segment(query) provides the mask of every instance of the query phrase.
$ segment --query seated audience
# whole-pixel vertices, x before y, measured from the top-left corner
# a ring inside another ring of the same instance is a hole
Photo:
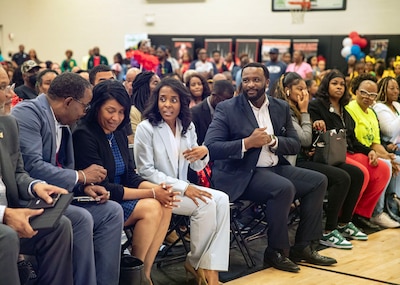
[[[206,97],[202,102],[191,108],[192,120],[195,126],[197,137],[197,143],[202,146],[208,127],[212,120],[217,104],[225,100],[232,98],[234,94],[234,90],[232,85],[229,81],[225,80],[217,80],[213,85],[213,89],[210,96]]]
[[[305,81],[306,83],[307,89],[309,96],[309,101],[311,101],[315,99],[315,95],[316,95],[318,89],[318,85],[316,81],[317,80],[311,79]]]
[[[35,62],[31,60],[27,60],[29,61],[24,62],[20,68],[22,73],[23,83],[24,84],[15,88],[15,92],[18,96],[20,98],[24,100],[28,99],[32,99],[36,98],[38,94],[37,93],[35,89],[37,79],[37,75],[39,72],[40,66]]]
[[[38,93],[39,94],[43,94],[41,93],[47,94],[51,83],[58,74],[56,71],[48,69],[46,69],[42,71],[37,75],[36,89]]]
[[[363,164],[367,167],[375,166],[377,162],[376,157],[382,162],[388,164],[389,174],[389,178],[384,181],[396,180],[400,178],[397,174],[399,170],[399,160],[395,154],[387,152],[381,143],[379,123],[375,113],[370,107],[379,95],[377,93],[378,89],[375,77],[365,72],[354,79],[351,86],[353,93],[357,98],[344,107],[355,122],[354,132],[355,136],[362,146],[363,154],[357,153],[348,154],[348,156]],[[384,211],[384,207],[385,195],[389,194],[392,190],[397,192],[400,190],[384,187],[385,191],[381,192],[370,221],[374,224],[384,228],[391,228],[400,227],[399,223],[391,219]],[[366,206],[369,215],[371,208],[371,204],[366,205],[362,205],[360,200],[358,207]],[[386,178],[384,170],[375,175]],[[368,152],[368,161],[364,158]],[[367,161],[369,165],[365,165]],[[370,156],[372,151],[372,157]]]
[[[363,189],[364,176],[362,171],[355,166],[345,163],[341,163],[334,166],[313,161],[314,150],[312,145],[313,141],[313,130],[317,127],[323,131],[327,131],[324,120],[317,120],[312,123],[308,112],[309,98],[305,81],[297,73],[289,72],[282,76],[279,82],[277,97],[287,101],[289,103],[293,125],[296,130],[300,140],[302,148],[300,152],[297,156],[291,157],[296,166],[317,171],[327,176],[328,180],[327,197],[327,205],[325,211],[326,217],[325,230],[319,243],[328,246],[345,249],[350,249],[354,246],[346,238],[361,240],[367,240],[368,236],[358,229],[351,221],[353,212],[357,202],[360,193]],[[344,97],[343,101],[349,100],[349,95],[346,91],[344,80],[343,78],[341,84],[339,82],[331,81],[337,88],[337,92],[335,97],[326,94],[332,105]]]
[[[72,224],[73,230],[73,254],[74,280],[76,284],[104,285],[118,284],[121,241],[121,234],[123,226],[123,214],[121,206],[117,203],[109,200],[108,192],[103,186],[93,184],[103,181],[106,176],[107,171],[104,167],[94,164],[84,169],[74,170],[74,152],[71,133],[69,126],[75,124],[90,108],[90,102],[92,98],[92,85],[77,74],[67,72],[56,77],[51,84],[47,94],[42,94],[32,100],[26,100],[15,106],[12,110],[12,115],[17,119],[20,130],[20,146],[26,169],[31,176],[48,182],[71,191],[75,190],[78,196],[85,195],[94,198],[98,203],[80,203],[68,206],[65,214]]]
[[[187,180],[188,165],[195,171],[203,169],[209,161],[208,150],[206,146],[198,146],[194,126],[190,119],[189,96],[187,89],[177,80],[165,77],[155,89],[144,114],[145,120],[138,125],[134,145],[134,153],[137,170],[142,177],[154,183],[166,183],[172,185],[173,191],[179,191],[180,206],[172,209],[174,214],[190,216],[190,250],[185,263],[185,270],[192,273],[197,279],[199,284],[206,284],[213,285],[218,284],[218,271],[227,271],[229,262],[229,202],[226,194],[216,190],[191,184]]]
[[[287,103],[266,95],[265,92],[268,86],[269,72],[265,65],[258,63],[250,63],[242,68],[242,94],[218,104],[205,138],[205,144],[210,150],[210,157],[213,162],[212,173],[212,181],[217,189],[221,189],[229,195],[230,201],[241,199],[253,201],[266,204],[266,218],[268,225],[268,246],[264,253],[264,264],[272,266],[278,269],[296,273],[301,269],[294,262],[302,261],[319,265],[330,265],[337,263],[335,259],[319,255],[311,246],[311,242],[320,239],[322,235],[322,207],[327,185],[327,179],[324,175],[314,171],[291,166],[282,155],[293,155],[298,153],[300,149],[300,144],[298,136],[293,126]],[[294,246],[290,247],[288,231],[288,216],[294,199],[301,199],[300,221],[296,234]]]
[[[185,83],[186,81],[186,86],[188,89],[190,93],[190,98],[191,98],[190,102],[189,107],[190,108],[198,104],[210,95],[210,90],[209,86],[207,82],[203,76],[196,72],[187,77]]]
[[[133,136],[135,136],[136,129],[138,124],[143,120],[143,113],[147,105],[148,101],[151,96],[153,91],[158,84],[160,80],[158,75],[151,71],[145,71],[138,74],[132,84],[131,108],[130,113],[131,129],[132,127]]]
[[[297,50],[293,52],[293,63],[289,64],[286,69],[286,72],[295,72],[299,74],[302,78],[307,80],[313,78],[313,70],[311,66],[311,65],[304,61],[304,55],[303,51]]]
[[[89,73],[89,79],[90,83],[94,86],[101,82],[102,81],[111,79],[115,79],[115,77],[114,73],[108,65],[100,64],[91,69]]]
[[[7,89],[2,88],[10,83],[7,73],[0,67],[0,128],[3,136],[0,142],[0,268],[1,284],[21,284],[17,265],[19,253],[35,256],[38,262],[37,283],[45,285],[56,284],[73,285],[72,254],[72,229],[69,220],[62,216],[59,223],[52,231],[43,230],[35,231],[28,223],[29,218],[43,213],[43,209],[34,210],[21,207],[21,200],[29,200],[37,196],[51,204],[52,200],[49,195],[53,193],[68,193],[65,189],[47,184],[42,181],[33,179],[25,172],[18,141],[18,127],[14,118],[4,113],[4,105],[9,97],[5,94]]]
[[[133,162],[129,154],[128,143],[123,129],[125,125],[129,123],[130,99],[122,83],[112,80],[108,80],[97,84],[93,91],[92,107],[74,131],[73,136],[75,153],[76,169],[83,169],[95,163],[104,167],[107,171],[107,176],[100,184],[110,191],[110,198],[120,203],[124,211],[124,227],[133,226],[132,254],[144,261],[145,275],[150,282],[150,271],[156,255],[167,232],[171,216],[172,203],[176,200],[173,192],[166,186],[162,187],[146,181],[137,175],[133,167]]]
[[[309,105],[309,111],[311,118],[314,122],[323,121],[325,125],[324,129],[328,130],[337,129],[346,129],[347,147],[346,164],[350,164],[355,166],[362,170],[364,175],[364,184],[359,195],[354,211],[353,222],[358,226],[374,226],[368,221],[381,194],[384,190],[390,178],[390,170],[385,163],[379,161],[375,151],[370,148],[364,146],[357,138],[354,131],[355,123],[345,107],[349,101],[348,90],[345,77],[340,71],[333,69],[325,76],[320,85],[316,96],[316,100],[311,101]]]
[[[131,68],[129,68],[126,73],[124,82],[123,83],[127,91],[129,96],[132,96],[132,84],[136,77],[140,72],[141,71],[137,68],[133,67]]]
[[[399,86],[395,78],[389,76],[380,80],[378,84],[378,94],[377,103],[372,106],[378,118],[381,132],[381,140],[387,151],[399,155],[400,153],[399,146],[400,148],[400,103],[398,102],[399,92]]]
[[[167,55],[167,48],[163,45],[162,45],[158,47],[156,51],[159,62],[158,66],[157,67],[156,73],[160,78],[164,78],[165,75],[173,73],[173,70],[172,65],[169,60],[168,62]]]
[[[218,73],[218,69],[214,63],[208,60],[207,50],[204,48],[199,48],[197,51],[197,60],[192,61],[188,69],[192,69],[199,73],[207,79]]]

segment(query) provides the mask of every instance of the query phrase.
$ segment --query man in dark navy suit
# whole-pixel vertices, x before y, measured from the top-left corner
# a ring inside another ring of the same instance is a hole
[[[288,104],[282,100],[278,100],[265,94],[269,81],[269,74],[267,69],[262,63],[250,63],[242,68],[242,94],[230,100],[219,103],[205,138],[205,143],[209,150],[211,159],[214,163],[212,170],[212,180],[216,189],[224,190],[229,195],[231,201],[242,199],[260,202],[266,204],[268,228],[268,246],[264,254],[264,263],[278,269],[297,273],[301,269],[293,262],[302,261],[319,265],[330,265],[337,263],[335,259],[319,255],[310,245],[311,241],[320,239],[322,232],[322,205],[327,185],[327,178],[320,173],[291,166],[284,156],[297,154],[300,150],[300,144],[296,131],[293,127]],[[287,223],[290,206],[295,199],[301,200],[300,220],[293,247],[290,248]]]

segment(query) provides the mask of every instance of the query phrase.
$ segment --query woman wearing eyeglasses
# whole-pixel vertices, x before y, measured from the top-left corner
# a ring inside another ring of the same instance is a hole
[[[390,183],[393,185],[400,183],[400,176],[396,175],[399,171],[399,164],[400,160],[395,154],[387,152],[381,143],[379,122],[375,113],[370,107],[378,97],[378,86],[375,77],[369,74],[362,74],[352,80],[351,87],[352,91],[356,96],[356,100],[351,101],[345,108],[354,120],[355,124],[354,132],[357,139],[360,143],[371,150],[368,156],[369,168],[379,161],[373,158],[380,158],[379,164],[382,161],[386,163],[391,171],[391,178]],[[391,219],[383,210],[384,208],[385,194],[395,187],[388,187],[381,195],[376,205],[370,221],[374,224],[384,228],[393,228],[400,227],[399,223]],[[365,156],[358,153],[349,154],[349,157],[357,161],[365,164]]]

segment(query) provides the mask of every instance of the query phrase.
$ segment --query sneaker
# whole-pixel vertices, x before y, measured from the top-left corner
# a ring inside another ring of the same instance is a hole
[[[361,228],[365,228],[366,227],[375,230],[379,230],[383,229],[379,226],[371,222],[368,218],[360,216],[356,214],[353,217],[352,221],[357,227]]]
[[[387,213],[383,212],[375,216],[371,217],[370,221],[375,224],[380,226],[384,228],[395,228],[400,227],[400,223],[391,219],[388,215]]]
[[[324,233],[322,237],[320,240],[320,244],[331,247],[343,249],[352,249],[353,245],[348,241],[335,229],[329,233],[325,234]]]
[[[340,226],[338,226],[338,230],[341,234],[343,237],[352,239],[356,240],[360,240],[364,241],[368,240],[368,236],[360,230],[351,222],[349,222],[349,223],[342,227]]]

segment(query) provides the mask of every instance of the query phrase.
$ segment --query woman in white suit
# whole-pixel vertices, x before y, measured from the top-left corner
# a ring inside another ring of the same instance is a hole
[[[196,277],[199,284],[219,285],[218,276],[218,271],[228,271],[229,249],[229,200],[227,195],[223,192],[191,184],[187,181],[187,173],[189,165],[195,172],[203,169],[209,161],[208,150],[206,146],[198,146],[195,128],[191,121],[189,108],[190,96],[189,92],[181,83],[174,79],[167,78],[162,80],[153,92],[148,105],[144,113],[145,120],[139,124],[136,131],[134,149],[135,160],[138,172],[145,179],[155,183],[164,183],[172,185],[174,191],[180,191],[178,207],[173,209],[173,213],[181,215],[190,216],[191,223],[190,228],[191,250],[185,263],[185,270],[190,272]]]

